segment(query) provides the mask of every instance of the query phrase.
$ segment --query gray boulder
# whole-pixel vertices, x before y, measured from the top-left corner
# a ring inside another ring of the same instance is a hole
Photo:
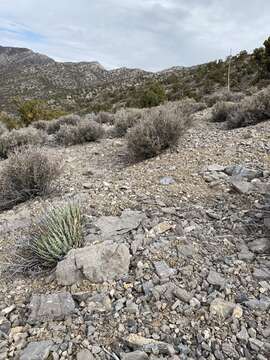
[[[20,357],[20,360],[44,360],[48,358],[51,349],[53,345],[53,342],[49,340],[49,341],[32,342],[28,344],[26,348],[23,351]]]
[[[212,285],[217,286],[223,287],[225,284],[225,280],[222,275],[217,272],[213,270],[210,270],[210,271],[207,278],[208,283]]]
[[[257,254],[264,254],[269,252],[270,250],[270,240],[266,238],[259,238],[253,241],[248,243],[249,250]]]
[[[66,292],[61,293],[46,295],[33,295],[29,306],[31,311],[29,318],[29,322],[35,322],[53,320],[63,320],[67,316],[72,314],[75,310],[75,304],[73,299],[70,293]]]
[[[90,246],[84,248],[71,250],[65,259],[58,263],[56,270],[56,278],[59,284],[64,285],[71,285],[83,279],[87,279],[93,283],[102,283],[108,281],[116,280],[127,274],[129,270],[130,258],[129,248],[124,244],[117,244],[109,242],[103,242],[103,243]]]
[[[251,192],[253,187],[251,183],[245,180],[244,180],[240,177],[236,176],[231,178],[231,184],[234,189],[238,192],[243,194],[247,194]]]

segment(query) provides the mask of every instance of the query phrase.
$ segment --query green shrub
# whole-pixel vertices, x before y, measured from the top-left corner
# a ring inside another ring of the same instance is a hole
[[[143,108],[148,107],[152,107],[157,106],[162,103],[166,100],[166,95],[165,90],[161,84],[157,82],[155,82],[148,87],[143,91],[139,100],[139,106]]]
[[[32,267],[51,268],[55,267],[59,261],[63,259],[72,248],[77,248],[82,247],[84,242],[83,229],[83,218],[80,207],[76,204],[69,204],[65,206],[53,209],[38,222],[31,231],[30,238],[26,251],[25,263]]]
[[[5,158],[7,157],[9,153],[19,147],[27,145],[41,145],[45,143],[46,139],[46,134],[44,131],[35,129],[36,128],[27,127],[29,128],[23,128],[16,130],[14,129],[9,132],[3,133],[0,137],[0,157]]]
[[[22,122],[24,126],[29,126],[32,122],[40,120],[49,120],[57,118],[65,114],[65,112],[61,110],[57,109],[50,108],[47,103],[41,100],[40,100],[32,99],[34,100],[21,101],[17,101],[18,108],[18,112],[20,116]]]
[[[53,182],[58,176],[60,174],[59,161],[49,157],[46,150],[38,147],[28,146],[15,151],[4,164],[0,176],[0,210],[8,209],[19,203],[26,201],[34,197],[48,194],[52,189]]]
[[[128,130],[129,129],[135,125],[142,116],[143,112],[142,110],[129,108],[130,109],[123,109],[118,111],[115,115],[115,122],[113,131],[113,135],[116,137],[124,137]]]
[[[212,116],[211,120],[214,122],[225,122],[227,119],[229,114],[236,109],[236,104],[232,102],[228,102],[222,101],[215,104],[212,109]]]
[[[94,121],[88,121],[84,120],[79,123],[75,126],[69,126],[65,125],[61,126],[59,131],[56,134],[56,141],[60,144],[67,146],[85,143],[86,142],[90,142],[95,141],[102,137],[104,132],[102,126]]]
[[[184,115],[176,109],[170,108],[164,106],[153,110],[145,114],[143,118],[132,128],[127,132],[127,142],[128,150],[132,158],[140,160],[153,157],[162,152],[162,151],[175,145],[180,137],[188,127],[190,123],[190,118]]]
[[[22,125],[20,119],[3,111],[1,112],[0,113],[0,124],[1,124],[5,125],[8,130],[17,129],[21,127]]]

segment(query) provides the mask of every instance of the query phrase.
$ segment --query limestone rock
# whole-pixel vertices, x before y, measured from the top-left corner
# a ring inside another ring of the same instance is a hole
[[[246,181],[241,178],[237,177],[233,177],[231,180],[232,187],[238,192],[243,194],[247,194],[251,192],[252,188],[253,187],[251,183]]]
[[[111,240],[138,228],[144,218],[144,214],[142,212],[138,211],[125,210],[120,217],[109,216],[105,216],[101,217],[96,221],[94,225],[101,231],[100,237],[104,240]]]
[[[83,248],[71,250],[65,259],[58,263],[56,270],[56,277],[59,284],[64,285],[71,285],[84,278],[85,278],[94,283],[101,283],[118,279],[127,274],[129,269],[130,257],[129,248],[124,244],[117,244],[109,242],[103,242],[103,243],[90,246]]]
[[[161,354],[174,354],[174,350],[172,346],[164,342],[158,341],[153,339],[149,339],[135,334],[130,334],[126,339],[126,343],[132,348],[136,350],[140,350],[143,351],[147,353],[152,353],[153,351],[157,351]]]
[[[45,341],[33,342],[29,343],[22,353],[21,357],[20,355],[20,360],[46,360],[49,355],[50,350],[53,346],[53,342],[49,340],[50,341]]]
[[[77,353],[77,360],[94,360],[94,356],[93,355],[89,350],[85,349],[86,350],[82,350]]]
[[[231,303],[219,298],[213,300],[210,306],[210,311],[211,315],[216,315],[221,318],[227,318],[233,315],[234,310],[236,306],[234,303]]]
[[[53,320],[62,320],[67,316],[72,314],[75,310],[75,304],[72,297],[70,293],[67,292],[63,293],[59,293],[47,295],[33,295],[30,305],[31,312],[29,317],[29,321],[32,322],[44,321]]]
[[[129,353],[122,353],[120,354],[121,360],[148,360],[148,356],[145,352],[137,350]]]
[[[212,285],[219,286],[224,286],[225,282],[225,279],[217,272],[213,270],[210,270],[210,271],[207,278],[208,283]]]

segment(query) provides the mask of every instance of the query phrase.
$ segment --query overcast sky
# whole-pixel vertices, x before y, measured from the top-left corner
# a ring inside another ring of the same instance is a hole
[[[250,50],[262,45],[263,41],[270,35],[270,0],[87,0],[0,0],[0,46],[16,46],[27,47],[47,55],[59,61],[98,61],[107,68],[114,68],[123,66],[142,68],[148,70],[160,70],[176,65],[187,66],[225,57],[231,49],[234,54],[243,49]]]

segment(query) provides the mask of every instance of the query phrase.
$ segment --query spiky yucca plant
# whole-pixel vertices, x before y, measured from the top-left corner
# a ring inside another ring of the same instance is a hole
[[[32,264],[41,267],[51,268],[55,266],[57,262],[61,261],[68,252],[73,248],[78,248],[83,246],[84,239],[83,234],[83,218],[80,207],[76,204],[69,204],[61,208],[56,208],[51,210],[39,223],[35,225],[30,238],[29,247]]]

